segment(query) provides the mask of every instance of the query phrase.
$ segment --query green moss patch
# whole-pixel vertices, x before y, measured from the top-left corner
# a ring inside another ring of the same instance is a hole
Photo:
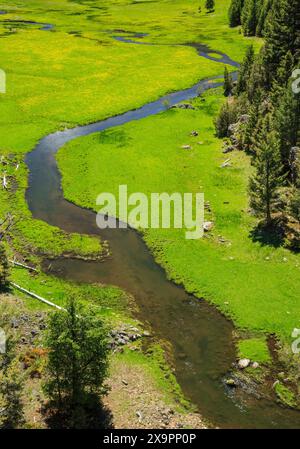
[[[295,407],[296,405],[296,401],[294,393],[286,386],[282,384],[282,383],[278,381],[274,386],[275,392],[279,399],[282,403],[291,407]]]
[[[259,363],[267,363],[271,362],[271,358],[267,343],[266,338],[262,337],[263,338],[252,338],[238,341],[238,354],[239,358],[247,358],[251,360],[251,361],[255,361]]]

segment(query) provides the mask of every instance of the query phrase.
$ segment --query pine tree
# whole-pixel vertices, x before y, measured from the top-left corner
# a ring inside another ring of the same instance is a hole
[[[244,127],[244,129],[241,135],[241,147],[245,149],[247,151],[251,150],[251,147],[253,143],[253,136],[255,135],[255,131],[257,126],[258,118],[258,114],[259,106],[258,102],[255,102],[249,106],[247,111],[249,116],[249,118]]]
[[[234,105],[229,103],[227,100],[222,106],[218,115],[215,121],[216,133],[219,138],[228,137],[228,129],[229,125],[237,121],[237,112]]]
[[[239,73],[236,90],[236,92],[238,95],[246,91],[248,81],[250,77],[254,61],[254,49],[253,45],[250,45],[247,49],[245,57],[243,62],[240,68]]]
[[[284,94],[288,83],[290,79],[292,74],[292,70],[294,63],[294,58],[290,51],[281,59],[281,60],[277,70],[277,74],[272,83],[271,92],[272,97],[272,101],[275,106],[278,106],[281,98]]]
[[[207,12],[212,12],[214,10],[215,4],[215,0],[206,0],[205,4],[205,8],[209,11]]]
[[[295,187],[292,192],[292,196],[289,205],[289,211],[291,215],[298,223],[300,226],[300,189],[299,187]]]
[[[225,66],[224,71],[224,96],[228,97],[229,96],[231,95],[233,87],[233,82],[232,77],[229,73],[227,67],[228,66]]]
[[[267,95],[265,88],[265,81],[266,77],[264,67],[262,63],[262,57],[260,53],[254,60],[250,74],[250,75],[247,81],[246,92],[250,103],[262,101]]]
[[[244,1],[242,0],[232,0],[231,3],[229,10],[229,21],[230,27],[235,27],[241,25],[241,19],[242,9]]]
[[[60,408],[69,410],[72,416],[72,425],[76,426],[74,420],[79,411],[83,410],[88,396],[92,394],[102,395],[104,391],[103,383],[107,376],[108,362],[108,349],[106,341],[107,332],[102,322],[94,313],[79,306],[72,298],[68,303],[66,312],[56,312],[50,317],[49,330],[46,342],[49,352],[49,358],[47,367],[48,379],[44,388],[50,400]]]
[[[256,31],[257,23],[258,19],[257,17],[258,13],[257,8],[257,0],[245,0],[245,4],[242,13],[242,23],[244,34],[247,36],[251,36],[255,35]]]
[[[258,18],[256,30],[256,35],[259,36],[264,36],[266,25],[271,8],[272,4],[272,0],[264,0],[263,3],[262,7],[259,13]]]
[[[289,166],[290,172],[290,178],[292,183],[294,187],[300,188],[300,139],[296,146],[291,149],[290,154],[290,168]]]
[[[265,32],[266,42],[263,52],[263,60],[267,77],[267,87],[270,88],[273,78],[276,76],[278,67],[284,56],[289,52],[294,56],[299,51],[300,37],[300,29],[299,25],[300,21],[300,15],[299,0],[273,0],[272,6],[267,23]]]
[[[278,100],[278,105],[276,109],[275,116],[274,125],[279,137],[280,143],[280,149],[282,162],[291,179],[293,170],[291,153],[293,148],[297,146],[300,132],[300,99],[299,95],[295,95],[292,90],[290,83],[285,88],[280,90],[281,94]]]
[[[275,209],[275,205],[278,198],[278,189],[282,184],[283,180],[279,141],[275,131],[273,130],[272,123],[271,114],[268,114],[263,121],[262,127],[259,133],[257,142],[255,146],[255,150],[256,154],[254,160],[255,174],[251,177],[249,185],[250,201],[251,207],[259,214],[263,215],[266,224],[270,225],[272,221],[272,214]]]

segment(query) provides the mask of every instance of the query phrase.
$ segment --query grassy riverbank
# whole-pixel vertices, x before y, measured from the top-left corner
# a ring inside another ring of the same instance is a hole
[[[204,10],[200,13],[193,1],[161,1],[158,8],[156,3],[146,2],[139,4],[122,1],[114,2],[107,1],[91,5],[85,2],[52,1],[47,3],[31,0],[21,7],[17,2],[10,0],[0,7],[6,14],[0,15],[0,34],[3,44],[0,48],[1,68],[7,73],[7,93],[0,98],[0,124],[1,154],[12,159],[8,165],[0,165],[1,175],[8,174],[9,191],[0,190],[0,215],[9,211],[22,218],[13,237],[13,244],[19,252],[25,247],[33,252],[57,254],[77,252],[84,256],[91,252],[95,255],[101,251],[99,243],[87,237],[67,237],[57,230],[41,222],[32,220],[24,198],[24,193],[27,183],[27,173],[23,160],[24,154],[31,150],[39,139],[51,132],[107,117],[135,108],[168,92],[190,86],[200,79],[219,74],[222,69],[217,63],[199,57],[192,48],[177,46],[164,46],[128,45],[113,40],[111,34],[114,29],[149,33],[145,41],[164,43],[181,43],[195,41],[209,44],[219,50],[224,50],[233,58],[240,60],[249,41],[240,36],[238,30],[227,28],[227,14],[228,0],[212,14],[207,15]],[[53,29],[44,32],[39,26],[21,21],[33,21],[53,24]]]
[[[64,128],[95,121],[135,108],[164,94],[190,86],[200,79],[223,73],[222,65],[197,56],[195,49],[179,46],[154,46],[128,45],[112,40],[113,29],[149,33],[143,41],[164,44],[204,42],[214,49],[226,52],[231,58],[241,61],[249,40],[242,37],[237,29],[229,29],[227,25],[228,0],[217,6],[215,13],[206,15],[202,1],[183,0],[152,2],[103,1],[99,2],[72,2],[61,0],[46,2],[29,0],[21,6],[19,2],[7,1],[0,8],[8,13],[0,16],[0,59],[7,76],[7,93],[0,96],[0,152],[5,162],[0,164],[1,177],[8,174],[8,190],[0,189],[0,217],[10,211],[20,220],[10,233],[8,244],[10,257],[16,256],[39,265],[41,255],[56,256],[77,254],[83,257],[98,257],[103,248],[99,240],[86,236],[68,235],[40,221],[32,219],[25,200],[28,173],[23,158],[43,136]],[[248,161],[240,153],[234,156],[237,168],[221,175],[215,169],[222,159],[219,153],[219,143],[213,138],[212,119],[221,100],[219,94],[209,97],[202,111],[170,111],[156,117],[101,136],[101,160],[96,153],[99,138],[73,143],[77,160],[66,150],[61,153],[60,163],[63,170],[66,195],[79,203],[94,206],[94,193],[105,187],[114,191],[112,183],[103,173],[113,173],[113,179],[118,185],[125,173],[132,182],[130,188],[147,192],[164,190],[191,191],[202,185],[213,206],[214,214],[220,213],[217,205],[227,200],[229,188],[231,205],[218,216],[217,225],[228,239],[235,236],[234,222],[240,220],[235,211],[245,204],[245,173],[249,170]],[[188,289],[217,303],[230,314],[236,314],[238,324],[237,290],[240,286],[231,274],[231,269],[240,270],[238,262],[231,259],[224,273],[223,258],[233,257],[226,246],[218,245],[214,240],[201,243],[197,246],[182,244],[182,233],[161,234],[145,234],[148,245],[173,278],[184,283]],[[114,326],[133,320],[127,309],[134,307],[117,288],[98,286],[76,286],[45,275],[30,276],[27,272],[13,270],[11,279],[63,306],[67,295],[74,294],[87,301],[98,304],[104,317]],[[155,385],[156,396],[166,404],[183,401],[182,394],[159,349],[145,354],[143,349],[136,354],[126,351],[116,356],[111,377],[116,394],[112,400],[115,404],[120,390],[120,377],[115,381],[118,372],[131,371],[146,371],[139,389],[130,391],[137,399],[146,385]],[[53,31],[41,31],[37,25],[20,22],[23,20],[54,24]],[[136,422],[135,410],[121,410],[118,416]],[[201,130],[199,147],[188,135],[193,128]],[[26,307],[35,310],[46,309],[35,301],[26,299]],[[150,183],[145,183],[144,163],[151,169]],[[179,147],[191,141],[193,152],[185,152]],[[136,180],[132,176],[136,176],[136,160],[142,161]],[[83,166],[86,171],[86,186],[81,183]],[[161,173],[170,177],[167,189]],[[240,240],[238,238],[232,251],[237,253]],[[214,189],[220,187],[217,197],[213,201]],[[249,228],[249,218],[245,218],[245,230]],[[153,126],[158,126],[157,135],[153,136]],[[236,194],[232,191],[234,186],[242,191]],[[87,142],[91,143],[89,155],[86,150]],[[198,5],[202,3],[202,13],[198,12]],[[215,283],[217,272],[220,282]],[[155,396],[152,389],[147,395]],[[243,246],[243,259],[247,248]],[[178,253],[178,243],[183,245]],[[187,172],[179,173],[179,167]],[[234,219],[228,223],[228,216]]]
[[[184,230],[146,230],[145,240],[160,262],[166,269],[172,279],[184,284],[187,290],[214,303],[242,329],[257,333],[275,334],[287,343],[293,328],[299,327],[300,315],[297,301],[300,285],[299,268],[300,257],[280,247],[276,248],[256,240],[250,235],[256,220],[248,214],[247,191],[247,180],[250,170],[249,160],[243,152],[230,153],[231,167],[221,168],[221,164],[228,157],[221,153],[221,142],[214,137],[213,119],[222,101],[220,90],[205,95],[205,102],[195,100],[196,110],[170,110],[157,116],[131,123],[120,128],[78,139],[60,151],[58,159],[64,177],[63,184],[66,197],[82,205],[95,208],[95,200],[100,191],[117,192],[119,184],[128,184],[129,192],[190,192],[203,191],[211,209],[206,218],[215,221],[215,228],[201,240],[191,241],[184,239]],[[73,180],[84,169],[88,174],[89,184]],[[200,133],[198,137],[189,136],[194,129]],[[181,149],[184,144],[191,145],[191,150]]]
[[[30,0],[23,4],[12,0],[7,0],[0,8],[7,13],[0,15],[0,65],[7,75],[6,95],[0,95],[0,157],[0,177],[7,176],[8,190],[0,188],[0,216],[10,213],[16,217],[17,223],[10,233],[7,243],[9,255],[39,266],[41,254],[51,257],[76,254],[82,257],[99,257],[103,248],[99,240],[88,236],[68,235],[40,221],[32,219],[25,200],[28,173],[24,161],[25,154],[33,149],[38,140],[51,132],[111,116],[132,109],[172,91],[188,87],[200,79],[217,75],[224,70],[217,63],[198,57],[192,48],[177,46],[153,46],[125,45],[112,39],[112,29],[148,33],[145,42],[167,43],[203,42],[218,50],[226,51],[233,59],[241,60],[248,43],[237,31],[227,27],[226,18],[227,0],[213,14],[207,15],[203,10],[200,15],[194,1],[171,0],[153,2],[102,1],[100,7],[97,3],[56,0],[45,2]],[[111,382],[113,387],[111,405],[126,399],[125,385],[120,385],[120,376],[127,372],[133,377],[133,372],[139,373],[139,384],[128,392],[138,410],[142,407],[139,397],[145,392],[151,399],[152,404],[144,413],[150,427],[159,426],[160,417],[151,420],[151,407],[155,410],[169,405],[182,415],[179,420],[185,426],[196,427],[200,417],[193,417],[193,421],[183,416],[185,404],[180,390],[159,347],[154,341],[155,349],[138,348],[137,353],[128,351],[117,355],[112,364]],[[33,276],[22,270],[12,270],[11,280],[63,306],[67,295],[75,294],[79,298],[98,306],[99,312],[114,327],[133,321],[130,311],[136,306],[120,290],[112,287],[75,285],[41,274]],[[145,421],[139,422],[133,407],[116,413],[116,422],[125,426],[130,422],[139,426],[147,426]],[[25,301],[25,309],[33,313],[47,310],[43,305],[14,292]],[[20,302],[13,299],[13,314],[23,313],[24,309]],[[53,24],[53,30],[41,31],[42,25],[33,25],[30,21]],[[39,394],[40,386],[38,382],[36,386],[29,384],[29,398],[33,390]],[[33,401],[32,410],[40,404]],[[4,297],[0,301],[6,306]]]

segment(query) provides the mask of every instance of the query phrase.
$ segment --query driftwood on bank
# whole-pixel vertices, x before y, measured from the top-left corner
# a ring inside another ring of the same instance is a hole
[[[3,189],[7,190],[8,188],[8,183],[6,174],[4,174],[2,180],[2,185]]]
[[[59,306],[32,292],[24,288],[13,282],[10,282],[11,285],[16,289],[26,294],[31,297],[40,301],[50,306],[62,311],[66,311],[67,310]]]
[[[9,260],[10,263],[16,266],[19,266],[26,269],[30,271],[38,272],[39,271],[35,268],[21,263],[14,260]]]

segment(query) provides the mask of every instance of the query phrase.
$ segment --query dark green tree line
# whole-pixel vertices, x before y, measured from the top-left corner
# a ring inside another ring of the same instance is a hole
[[[249,189],[251,206],[257,213],[263,215],[266,223],[270,224],[273,213],[281,211],[284,216],[292,216],[299,223],[300,151],[300,95],[292,91],[292,73],[295,68],[299,68],[300,60],[300,9],[299,0],[232,0],[229,12],[229,22],[231,26],[241,25],[246,35],[263,35],[265,42],[260,52],[255,56],[253,46],[249,46],[239,72],[238,80],[233,90],[233,98],[223,106],[216,122],[217,134],[221,136],[229,135],[226,126],[238,121],[241,114],[247,115],[246,123],[239,127],[239,148],[243,148],[252,154],[254,170],[254,174],[250,181]],[[284,199],[278,200],[279,192],[283,189],[286,193]]]

